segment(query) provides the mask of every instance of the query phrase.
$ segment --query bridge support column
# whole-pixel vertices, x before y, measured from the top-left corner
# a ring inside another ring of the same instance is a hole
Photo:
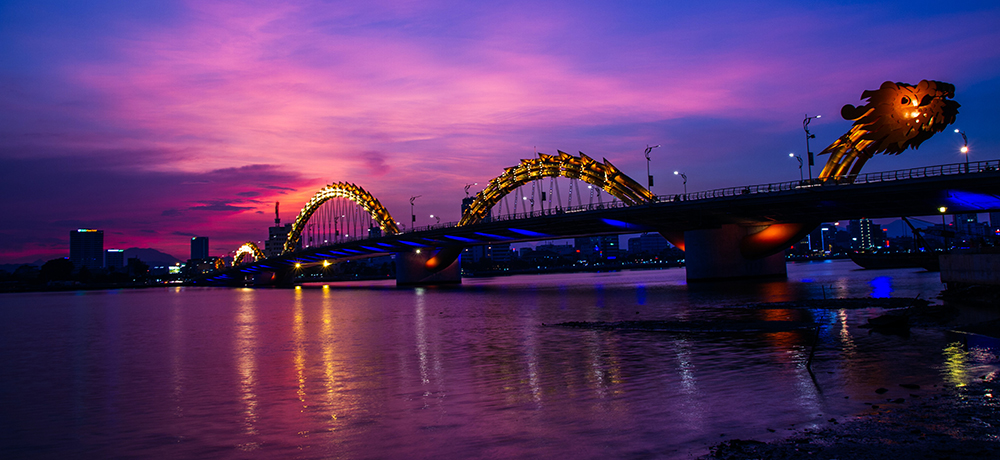
[[[758,259],[748,259],[741,253],[741,242],[748,236],[767,228],[767,226],[745,226],[729,224],[716,229],[686,231],[684,235],[686,275],[688,281],[703,281],[725,279],[774,277],[779,278],[787,277],[784,251]]]
[[[461,257],[456,253],[453,260],[445,260],[449,265],[436,264],[438,254],[447,250],[437,251],[430,249],[424,249],[417,251],[395,254],[396,272],[396,281],[398,286],[461,284]]]

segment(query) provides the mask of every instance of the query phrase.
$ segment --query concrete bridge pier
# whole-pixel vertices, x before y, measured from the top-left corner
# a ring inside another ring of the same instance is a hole
[[[440,249],[426,248],[414,250],[409,252],[395,254],[396,272],[396,286],[442,285],[451,284],[461,284],[461,265],[460,261],[461,247],[451,247]]]
[[[751,226],[728,224],[720,228],[688,231],[684,232],[686,276],[688,281],[705,281],[727,279],[754,278],[787,278],[784,250],[781,250],[775,254],[753,259],[745,257],[745,248],[740,247],[747,237],[763,231],[769,225]]]

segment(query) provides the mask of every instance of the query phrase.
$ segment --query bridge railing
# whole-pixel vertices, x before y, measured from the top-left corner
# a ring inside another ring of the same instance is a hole
[[[1000,160],[989,160],[976,162],[939,165],[899,170],[840,176],[826,180],[812,179],[774,183],[722,188],[685,194],[665,195],[657,196],[658,201],[664,202],[679,201],[690,201],[765,193],[799,190],[807,190],[811,188],[844,185],[875,183],[929,177],[942,176],[1000,170]]]

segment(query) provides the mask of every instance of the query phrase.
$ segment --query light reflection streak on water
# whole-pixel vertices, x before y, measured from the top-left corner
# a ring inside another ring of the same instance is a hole
[[[527,362],[528,382],[532,397],[537,409],[543,409],[542,394],[540,383],[538,362],[539,358],[537,348],[537,338],[535,330],[532,325],[536,324],[535,317],[531,316],[525,319],[531,324],[525,326],[526,334],[524,342],[525,351],[524,352]]]
[[[240,384],[241,400],[243,404],[244,426],[244,433],[248,435],[257,435],[256,427],[258,416],[257,412],[258,400],[256,393],[256,354],[255,350],[257,342],[256,295],[253,289],[245,288],[240,291],[238,302],[238,308],[236,320],[235,349]],[[248,442],[240,445],[241,450],[254,450],[260,446],[258,442]]]
[[[293,315],[294,365],[298,387],[297,394],[299,400],[301,404],[301,408],[300,412],[304,412],[308,405],[305,398],[306,392],[305,353],[306,337],[304,313],[303,312],[302,290],[294,290],[295,294],[293,300]],[[324,298],[329,297],[329,290],[324,287]]]
[[[947,383],[956,387],[961,387],[965,386],[969,379],[969,358],[968,354],[959,342],[953,342],[945,347],[942,352],[945,359],[943,365],[943,380]]]
[[[693,361],[692,344],[688,337],[681,336],[670,342],[672,349],[677,361],[677,374],[679,378],[681,398],[681,407],[677,411],[679,416],[686,421],[685,425],[689,428],[695,430],[703,429],[705,415],[703,405],[703,396],[699,390],[698,381],[695,374],[696,367]]]
[[[604,371],[601,362],[601,356],[602,352],[601,348],[600,339],[607,335],[594,331],[590,331],[586,335],[590,369],[589,376],[591,387],[599,399],[605,399],[607,396],[607,387],[608,383],[605,380]]]
[[[841,309],[837,311],[837,323],[839,326],[839,330],[838,334],[840,341],[841,356],[852,361],[855,356],[856,352],[856,346],[849,330],[847,309]]]
[[[336,364],[336,353],[335,344],[338,339],[335,331],[333,319],[333,301],[328,291],[324,289],[324,295],[322,299],[322,325],[321,329],[323,370],[327,401],[327,406],[330,411],[330,431],[335,431],[337,427],[333,424],[338,420],[340,404],[339,387],[344,384],[338,381],[338,370]],[[296,292],[301,295],[301,291]]]
[[[871,298],[890,298],[892,291],[892,277],[884,276],[880,276],[871,280],[869,284],[872,286]]]
[[[416,335],[416,348],[420,368],[421,382],[424,387],[423,395],[425,399],[424,408],[429,407],[427,399],[436,391],[443,397],[443,381],[441,377],[442,365],[439,358],[434,352],[427,329],[426,302],[426,288],[415,288],[415,319],[414,323]]]
[[[183,409],[181,401],[184,390],[185,375],[184,372],[185,368],[183,356],[185,348],[185,333],[183,327],[183,311],[184,305],[181,297],[182,292],[180,287],[176,287],[171,300],[171,307],[172,311],[170,328],[171,332],[170,350],[171,362],[171,385],[172,389],[171,393],[174,405],[174,415],[177,417],[183,417]]]

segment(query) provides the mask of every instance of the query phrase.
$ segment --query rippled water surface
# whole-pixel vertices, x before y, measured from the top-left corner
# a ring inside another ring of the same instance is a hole
[[[908,270],[859,271],[849,260],[824,263],[790,264],[788,282],[685,285],[683,269],[651,271],[470,279],[457,289],[396,289],[391,282],[309,287],[295,290],[184,288],[1,295],[0,302],[0,457],[66,458],[71,457],[352,458],[524,458],[687,458],[720,441],[738,437],[765,440],[861,411],[867,403],[908,396],[898,383],[962,384],[996,363],[950,343],[944,332],[915,329],[908,338],[878,335],[856,327],[879,310],[750,310],[742,304],[830,297],[935,297],[942,287],[937,274]],[[713,320],[804,320],[822,323],[810,373],[805,364],[815,339],[813,331],[754,334],[613,332],[543,326],[568,321],[663,320]],[[885,396],[873,394],[880,385],[891,389]]]

